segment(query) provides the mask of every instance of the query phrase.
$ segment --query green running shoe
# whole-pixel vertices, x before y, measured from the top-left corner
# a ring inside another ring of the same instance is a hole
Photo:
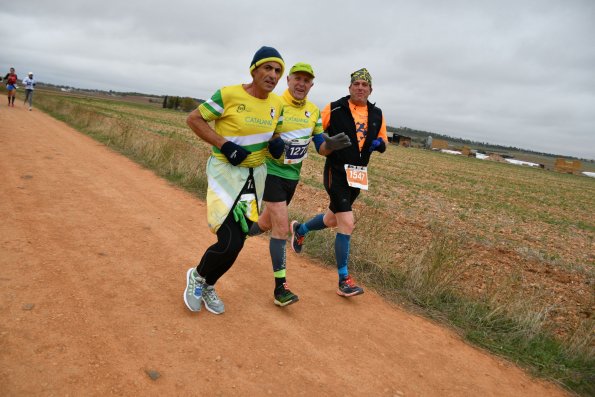
[[[274,304],[281,307],[287,306],[299,301],[299,297],[291,292],[288,287],[287,283],[283,283],[283,285],[274,291]]]

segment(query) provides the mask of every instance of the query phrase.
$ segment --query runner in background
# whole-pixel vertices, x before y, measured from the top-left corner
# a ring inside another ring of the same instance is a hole
[[[292,240],[292,247],[297,254],[301,252],[305,235],[310,231],[333,227],[337,228],[334,248],[339,279],[337,294],[347,297],[363,294],[364,290],[358,286],[348,272],[348,265],[351,235],[355,227],[352,205],[362,189],[368,190],[368,179],[367,166],[373,150],[382,153],[386,150],[387,137],[385,120],[380,109],[367,100],[372,92],[372,78],[368,71],[364,68],[352,73],[349,88],[349,95],[327,105],[322,112],[322,122],[324,130],[331,138],[345,131],[352,143],[350,147],[322,154],[326,155],[323,181],[331,202],[325,215],[320,213],[301,225],[296,221],[291,222]]]
[[[8,106],[14,107],[14,103],[15,99],[17,86],[16,85],[18,78],[13,67],[11,67],[8,73],[5,75],[3,80],[5,81],[8,92],[7,97],[8,95]]]
[[[219,278],[231,268],[244,245],[250,226],[258,220],[266,176],[265,157],[267,153],[278,159],[282,154],[285,145],[282,139],[273,135],[278,123],[282,122],[282,103],[279,97],[272,93],[284,71],[284,62],[278,51],[271,47],[261,47],[255,54],[250,65],[251,83],[224,87],[216,91],[214,95],[190,114],[187,119],[188,125],[198,137],[212,145],[212,153],[208,160],[206,170],[208,178],[207,205],[207,219],[211,231],[217,235],[217,242],[207,248],[196,268],[189,268],[186,274],[187,285],[184,294],[184,302],[190,311],[200,311],[203,301],[207,310],[219,315],[225,311],[224,304],[215,291],[214,287]],[[214,129],[209,126],[209,121],[214,121]]]
[[[29,111],[33,110],[32,109],[32,101],[34,88],[36,84],[36,82],[33,76],[33,72],[29,72],[28,75],[22,82],[25,88],[25,98],[24,103],[25,105],[28,101],[29,103]]]
[[[271,230],[269,246],[275,280],[274,303],[279,306],[286,306],[299,301],[298,296],[291,292],[286,281],[286,244],[289,231],[288,206],[296,190],[299,180],[303,161],[307,156],[310,141],[314,140],[317,151],[324,143],[319,107],[307,100],[307,96],[314,83],[315,74],[310,64],[302,63],[297,63],[290,70],[287,80],[288,87],[281,97],[284,103],[283,116],[283,123],[277,128],[276,132],[285,142],[283,155],[279,159],[267,158],[267,175],[263,199],[265,203],[265,208],[258,221],[252,225],[249,235],[253,236]],[[343,142],[350,146],[349,139],[343,133]],[[340,141],[341,137],[335,137],[334,140]]]

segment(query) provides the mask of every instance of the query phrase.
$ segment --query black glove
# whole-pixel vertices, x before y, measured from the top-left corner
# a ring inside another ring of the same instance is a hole
[[[384,153],[386,149],[386,145],[383,139],[382,138],[378,138],[374,140],[370,146],[369,151],[369,152],[373,152],[375,150],[381,152],[379,153]]]
[[[280,137],[275,138],[275,139],[268,141],[268,148],[269,152],[273,158],[277,159],[280,158],[283,153],[285,146],[285,141]]]
[[[236,166],[246,159],[251,152],[236,144],[228,140],[225,144],[223,144],[220,150],[225,156],[232,165]]]
[[[325,133],[322,133],[322,136],[326,144],[326,149],[331,150],[340,150],[350,146],[352,144],[348,136],[343,132],[342,132],[334,136],[330,137]]]

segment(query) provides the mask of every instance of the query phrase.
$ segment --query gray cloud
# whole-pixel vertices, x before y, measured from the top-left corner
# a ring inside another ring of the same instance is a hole
[[[595,3],[587,0],[498,1],[424,1],[416,2],[381,0],[359,1],[245,2],[238,0],[206,2],[172,0],[167,2],[141,1],[116,2],[111,0],[75,2],[30,0],[26,5],[14,2],[4,5],[0,13],[0,35],[3,39],[3,67],[15,66],[22,77],[31,69],[41,81],[82,87],[206,98],[221,86],[249,81],[248,66],[254,52],[262,45],[271,45],[279,49],[288,64],[303,61],[312,63],[318,77],[309,98],[320,106],[347,93],[350,72],[366,66],[374,78],[374,91],[370,99],[383,109],[389,125],[410,127],[476,140],[559,154],[595,158],[595,46],[592,39],[595,35]],[[281,82],[275,92],[282,92],[286,83]]]

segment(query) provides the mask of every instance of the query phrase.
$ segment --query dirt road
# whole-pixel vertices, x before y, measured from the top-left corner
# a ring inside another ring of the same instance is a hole
[[[215,240],[206,226],[205,204],[98,143],[35,109],[31,113],[23,107],[8,108],[2,105],[0,117],[0,396],[104,396],[109,395],[142,396],[257,396],[261,395],[314,396],[561,396],[567,393],[554,385],[533,379],[516,367],[465,344],[455,333],[389,304],[370,291],[358,298],[344,299],[335,294],[336,273],[290,253],[288,257],[288,272],[291,288],[300,295],[300,302],[283,310],[272,305],[273,280],[266,238],[249,239],[235,266],[218,283],[218,290],[226,305],[226,314],[190,313],[182,302],[186,270],[198,261],[204,249]]]

